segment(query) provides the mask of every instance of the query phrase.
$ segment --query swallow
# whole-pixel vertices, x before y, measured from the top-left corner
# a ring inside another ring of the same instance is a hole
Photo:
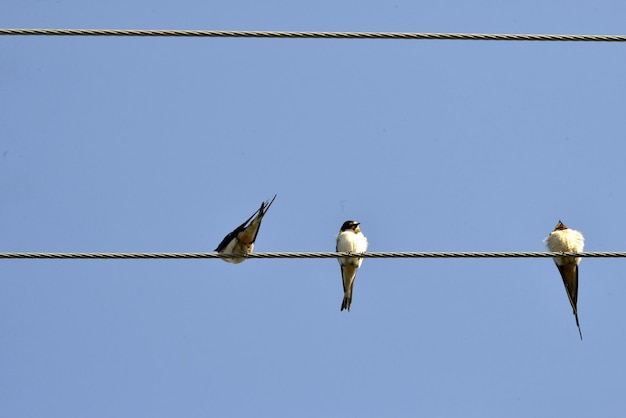
[[[221,254],[233,254],[232,257],[223,258],[224,261],[237,264],[245,261],[245,256],[253,251],[255,241],[257,237],[262,220],[275,199],[276,195],[270,201],[262,202],[260,208],[249,218],[234,230],[227,235],[214,250]]]
[[[336,252],[357,253],[363,253],[367,250],[368,243],[366,238],[361,231],[359,225],[361,223],[351,220],[344,222],[337,237],[336,248]],[[341,307],[341,312],[345,309],[350,310],[354,281],[356,276],[357,270],[362,264],[362,258],[342,257],[338,259],[341,268],[344,296]]]
[[[578,266],[581,260],[581,257],[553,257],[554,261],[560,273],[575,317],[581,340],[582,340],[582,334],[579,323],[577,308],[578,284]],[[559,220],[555,228],[544,241],[551,252],[565,252],[582,253],[584,245],[584,237],[580,232],[570,229]]]

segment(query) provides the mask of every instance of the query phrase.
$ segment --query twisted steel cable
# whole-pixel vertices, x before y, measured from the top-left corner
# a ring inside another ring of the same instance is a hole
[[[471,40],[494,41],[550,41],[603,42],[626,42],[626,35],[577,35],[555,34],[482,34],[460,33],[425,33],[403,32],[341,32],[293,31],[244,31],[222,30],[137,30],[115,29],[53,29],[19,28],[0,28],[0,35],[57,36],[120,36],[143,37],[219,37],[242,38],[307,38],[338,39],[377,39],[432,40]]]
[[[347,257],[380,258],[548,258],[558,256],[601,258],[626,258],[626,252],[594,252],[572,253],[548,252],[369,252],[360,254],[329,252],[260,252],[243,256],[249,259],[272,259],[307,258],[311,259]],[[5,252],[0,254],[0,259],[218,259],[232,256],[232,254],[225,254],[196,252],[188,253],[89,253],[84,252],[78,253],[21,252]]]

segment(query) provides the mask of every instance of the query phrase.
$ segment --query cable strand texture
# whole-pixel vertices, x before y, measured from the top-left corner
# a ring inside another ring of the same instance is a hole
[[[330,252],[260,252],[249,254],[243,257],[250,259],[311,258],[309,259],[348,257],[377,258],[547,258],[559,256],[602,258],[626,258],[626,252],[593,252],[575,253],[541,252],[371,252],[359,254]],[[0,254],[0,259],[216,259],[233,256],[231,254],[205,253],[200,252],[194,253],[52,253],[30,252],[5,252]]]
[[[555,34],[481,34],[459,33],[424,33],[402,32],[342,32],[258,31],[190,30],[136,30],[114,29],[46,29],[24,28],[0,28],[0,35],[59,36],[119,36],[142,37],[220,37],[243,38],[295,38],[372,39],[439,40],[471,40],[494,41],[565,41],[588,42],[626,42],[626,35],[577,35]]]

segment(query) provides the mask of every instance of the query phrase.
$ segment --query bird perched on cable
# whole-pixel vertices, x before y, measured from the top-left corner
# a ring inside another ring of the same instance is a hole
[[[359,225],[361,223],[351,220],[344,222],[337,237],[336,248],[336,252],[359,253],[364,253],[367,249],[368,243],[366,238],[361,231]],[[344,293],[344,296],[341,307],[341,312],[345,309],[350,310],[354,281],[356,276],[357,270],[362,264],[362,258],[344,257],[338,258],[341,269]]]
[[[577,308],[578,282],[578,266],[581,260],[581,257],[557,257],[553,258],[556,265],[560,273],[575,317],[581,340],[582,340],[582,334],[579,323]],[[584,237],[580,232],[570,229],[559,220],[555,228],[544,241],[551,252],[563,252],[582,253],[584,245]]]
[[[233,254],[232,257],[223,258],[224,261],[232,263],[240,263],[245,260],[245,256],[253,251],[255,241],[257,237],[262,220],[267,211],[272,204],[276,197],[276,194],[270,202],[262,202],[260,208],[249,218],[234,230],[227,235],[214,250],[221,254]]]

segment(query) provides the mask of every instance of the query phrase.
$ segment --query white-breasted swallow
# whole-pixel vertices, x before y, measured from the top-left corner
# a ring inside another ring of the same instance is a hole
[[[351,220],[344,222],[337,237],[336,248],[336,252],[359,253],[364,253],[367,249],[368,243],[366,238],[361,231],[359,225],[361,223]],[[338,259],[341,268],[344,296],[341,307],[341,312],[345,309],[350,310],[354,281],[356,276],[357,270],[362,264],[362,258],[342,257]]]
[[[575,317],[581,340],[582,340],[582,334],[579,323],[577,308],[578,282],[578,266],[581,260],[581,257],[553,257],[554,261],[560,273]],[[584,245],[584,237],[580,232],[570,229],[559,220],[555,228],[544,241],[551,252],[565,252],[582,253]]]
[[[253,251],[255,241],[257,237],[262,220],[267,211],[272,204],[276,197],[276,194],[271,201],[266,202],[262,202],[260,208],[248,219],[225,237],[220,243],[215,250],[219,253],[224,254],[233,254],[233,257],[222,258],[224,261],[232,263],[242,263],[246,258],[238,255],[247,255]]]

